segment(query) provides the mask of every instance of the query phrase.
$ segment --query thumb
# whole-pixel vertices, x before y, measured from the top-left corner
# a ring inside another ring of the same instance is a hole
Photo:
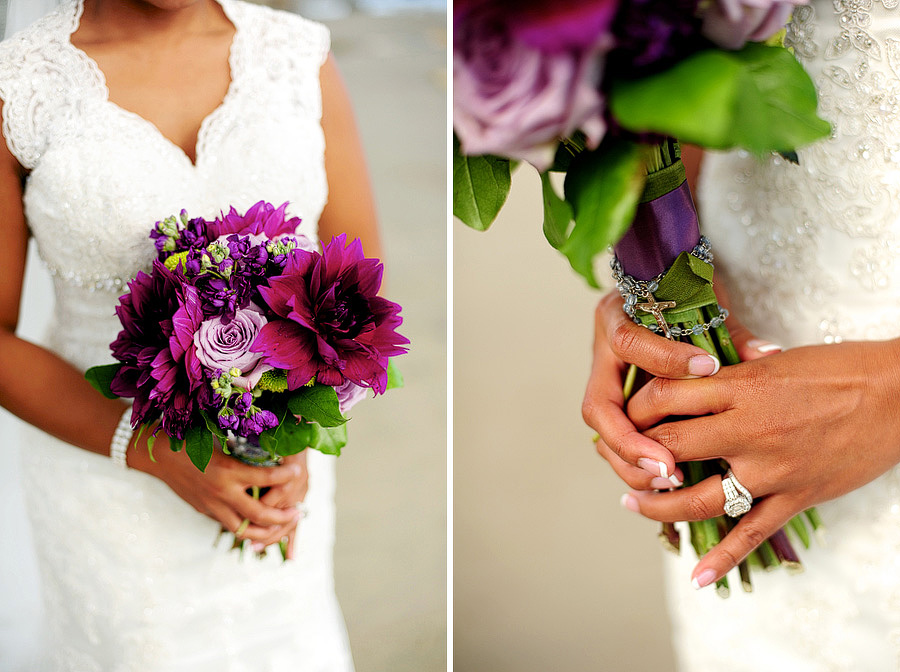
[[[763,339],[758,338],[741,322],[731,314],[728,319],[728,328],[741,361],[749,361],[782,351],[782,346]]]

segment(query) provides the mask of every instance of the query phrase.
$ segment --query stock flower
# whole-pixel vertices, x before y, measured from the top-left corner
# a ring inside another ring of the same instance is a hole
[[[264,363],[287,371],[288,389],[296,389],[314,379],[321,384],[337,386],[349,381],[380,393],[386,390],[388,357],[406,352],[407,339],[394,330],[401,325],[400,306],[376,295],[380,287],[383,267],[378,260],[364,257],[360,242],[356,240],[346,247],[346,235],[342,234],[331,241],[321,254],[298,250],[291,252],[282,276],[271,278],[268,287],[260,286],[260,292],[268,307],[282,319],[272,319],[263,326],[252,349],[264,355]]]
[[[238,310],[230,321],[226,322],[222,317],[216,317],[203,321],[193,336],[197,357],[203,366],[212,371],[238,369],[242,375],[235,378],[235,384],[249,389],[253,388],[268,367],[258,365],[262,355],[249,350],[267,319],[257,307]]]
[[[740,49],[748,40],[759,41],[766,39],[784,27],[796,5],[807,4],[809,0],[715,0],[704,13],[702,32],[709,40],[726,49]]]
[[[608,29],[618,3],[611,1],[562,0],[557,3],[527,3],[521,12],[503,2],[468,2],[454,9],[454,126],[465,154],[495,154],[527,160],[543,171],[552,161],[557,140],[580,130],[585,133],[589,148],[596,148],[605,133],[603,117],[604,103],[598,89],[605,53],[612,44]]]

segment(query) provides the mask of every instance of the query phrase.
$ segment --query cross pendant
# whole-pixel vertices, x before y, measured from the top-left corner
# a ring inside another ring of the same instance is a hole
[[[675,301],[667,301],[657,302],[651,294],[648,298],[648,302],[635,304],[635,308],[652,315],[661,329],[664,336],[669,340],[673,340],[670,331],[669,327],[662,313],[663,310],[673,308],[677,305]]]

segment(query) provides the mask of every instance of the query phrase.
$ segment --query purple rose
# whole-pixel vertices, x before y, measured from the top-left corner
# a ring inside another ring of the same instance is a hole
[[[465,154],[493,154],[527,160],[542,171],[551,165],[557,141],[580,130],[585,133],[590,149],[598,145],[607,129],[603,120],[604,102],[598,90],[605,52],[613,45],[608,30],[618,2],[588,2],[568,0],[543,11],[533,4],[524,12],[500,2],[465,3],[454,12],[454,126]]]
[[[335,388],[339,402],[340,412],[345,414],[354,406],[366,396],[367,389],[356,384],[349,380]]]
[[[209,371],[238,369],[243,375],[235,379],[235,384],[249,390],[258,382],[263,372],[272,367],[265,367],[258,365],[262,355],[251,351],[250,347],[267,321],[259,309],[253,307],[236,311],[233,319],[226,323],[220,316],[202,322],[193,337],[198,359]]]
[[[710,5],[703,18],[703,34],[716,44],[726,49],[739,49],[748,41],[763,41],[783,28],[796,5],[807,4],[809,0],[717,0]]]

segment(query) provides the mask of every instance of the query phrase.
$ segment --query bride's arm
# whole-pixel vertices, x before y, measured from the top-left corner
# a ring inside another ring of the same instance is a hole
[[[320,76],[323,104],[322,126],[325,138],[325,166],[329,189],[328,201],[319,221],[320,238],[326,242],[336,235],[347,232],[349,240],[360,238],[367,257],[383,257],[373,196],[363,150],[350,102],[343,81],[331,55],[321,68]]]
[[[107,399],[93,389],[78,370],[52,352],[16,336],[26,259],[28,233],[24,217],[22,200],[25,171],[8,149],[5,139],[0,131],[0,292],[0,405],[27,422],[72,445],[107,456],[113,434],[126,406],[122,401]],[[290,481],[301,481],[305,490],[305,478],[299,466],[294,464],[274,469],[255,469],[223,455],[216,455],[204,475],[191,464],[184,452],[174,453],[168,449],[165,436],[155,452],[156,462],[150,461],[145,436],[138,447],[127,451],[128,466],[158,477],[195,508],[235,531],[246,517],[253,523],[242,536],[258,542],[271,543],[281,538],[294,526],[297,510],[283,510],[254,501],[244,490],[250,485],[269,486]]]

